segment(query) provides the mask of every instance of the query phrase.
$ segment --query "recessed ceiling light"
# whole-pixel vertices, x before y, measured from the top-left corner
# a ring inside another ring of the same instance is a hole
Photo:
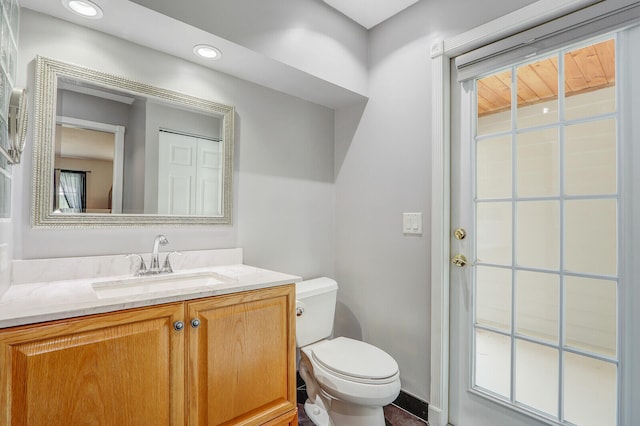
[[[86,18],[95,19],[99,19],[103,17],[103,11],[98,5],[93,2],[89,0],[61,0],[64,7],[75,14]]]
[[[216,60],[220,58],[222,54],[220,50],[212,46],[203,44],[198,45],[194,46],[193,50],[195,54],[203,58],[212,60]]]

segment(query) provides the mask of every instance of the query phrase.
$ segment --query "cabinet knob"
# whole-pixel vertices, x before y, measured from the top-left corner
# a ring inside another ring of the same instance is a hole
[[[184,327],[184,323],[181,321],[177,321],[173,324],[174,330],[179,331],[183,329]]]
[[[192,328],[198,328],[200,325],[200,320],[195,318],[193,319],[192,319],[190,323]]]

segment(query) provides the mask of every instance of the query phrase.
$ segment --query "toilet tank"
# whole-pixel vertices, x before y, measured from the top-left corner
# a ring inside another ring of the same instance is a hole
[[[296,283],[296,343],[297,347],[302,347],[329,337],[332,333],[338,287],[336,282],[332,279],[323,277]],[[299,310],[304,310],[301,314]]]

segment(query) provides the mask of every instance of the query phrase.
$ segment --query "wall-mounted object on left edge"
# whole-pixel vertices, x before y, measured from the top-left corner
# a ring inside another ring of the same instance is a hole
[[[9,147],[8,151],[9,157],[10,164],[16,164],[20,163],[22,153],[24,150],[26,142],[26,138],[28,118],[27,107],[27,98],[26,89],[14,88],[11,94],[9,105],[9,121],[8,125],[9,137]]]

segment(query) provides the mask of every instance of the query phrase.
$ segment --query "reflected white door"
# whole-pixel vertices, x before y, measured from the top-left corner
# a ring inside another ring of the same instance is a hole
[[[619,66],[626,53],[614,35],[564,49],[553,54],[506,68],[463,85],[452,84],[453,117],[460,116],[460,124],[452,128],[452,227],[467,230],[465,239],[451,238],[452,254],[465,254],[469,264],[451,269],[450,423],[457,426],[572,424],[583,426],[617,425],[619,417],[619,393],[621,378],[619,310],[621,290],[632,281],[632,275],[622,278],[630,260],[621,236],[632,231],[629,219],[626,224],[624,210],[632,178],[625,170],[624,152],[631,153],[631,136],[622,131],[625,119]]]
[[[222,180],[220,179],[221,173],[221,163],[222,159],[221,150],[221,142],[198,138],[197,143],[196,201],[196,215],[205,216],[222,216],[222,204],[221,189]]]
[[[182,134],[160,131],[159,136],[158,201],[158,214],[183,215],[222,216],[221,177],[221,163],[222,159],[221,142]]]
[[[159,134],[158,200],[158,214],[185,215],[191,215],[195,210],[196,178],[197,162],[197,139],[188,136],[162,131]]]

